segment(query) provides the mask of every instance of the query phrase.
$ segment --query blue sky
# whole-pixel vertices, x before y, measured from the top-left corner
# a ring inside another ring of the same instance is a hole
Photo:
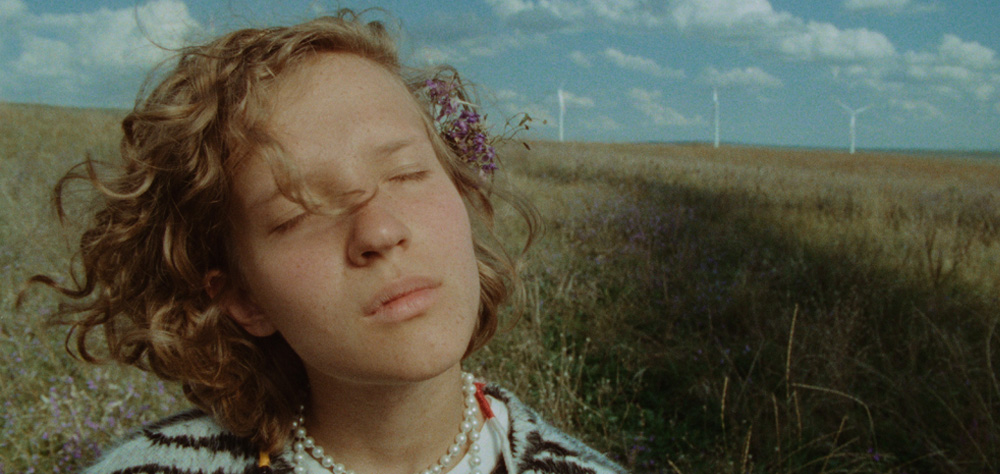
[[[672,141],[712,141],[713,115],[712,90],[717,87],[720,104],[722,142],[838,148],[847,147],[849,115],[837,102],[853,107],[870,107],[857,117],[858,148],[1000,149],[1000,2],[989,0],[489,0],[319,2],[315,1],[75,0],[0,0],[0,97],[1,101],[129,108],[147,72],[168,54],[150,44],[151,39],[167,47],[205,39],[233,28],[294,23],[338,7],[384,7],[399,26],[404,58],[412,66],[448,62],[481,87],[484,105],[493,120],[522,111],[536,118],[531,133],[537,138],[557,138],[558,88],[564,89],[566,140],[617,142]]]

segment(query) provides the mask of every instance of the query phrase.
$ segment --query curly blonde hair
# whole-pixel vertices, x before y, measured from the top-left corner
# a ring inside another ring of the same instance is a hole
[[[56,205],[62,218],[65,184],[76,179],[88,180],[100,193],[99,209],[82,236],[72,285],[60,285],[51,277],[37,274],[31,281],[47,285],[77,301],[64,305],[61,315],[70,326],[66,348],[88,362],[98,362],[90,332],[101,328],[110,359],[154,372],[163,379],[179,381],[188,399],[238,435],[248,437],[263,450],[277,452],[289,441],[291,425],[308,383],[302,362],[280,334],[258,339],[245,332],[205,290],[206,273],[217,269],[236,276],[230,284],[239,285],[239,270],[229,242],[228,212],[232,204],[231,177],[247,157],[261,157],[283,170],[280,147],[265,129],[268,93],[282,76],[320,52],[350,53],[375,62],[401,80],[424,109],[427,129],[436,151],[478,225],[473,237],[480,275],[481,299],[478,323],[466,355],[484,345],[496,332],[499,307],[519,288],[515,260],[504,251],[494,231],[492,198],[496,193],[435,130],[432,105],[422,89],[427,79],[444,75],[464,88],[453,70],[404,71],[389,33],[379,21],[363,22],[358,14],[346,10],[294,26],[234,31],[208,43],[181,50],[176,66],[123,120],[122,169],[117,177],[102,179],[89,158],[66,174],[55,187]],[[538,225],[532,207],[516,197],[510,200],[528,223],[528,246]],[[278,173],[281,191],[295,196],[289,173]]]

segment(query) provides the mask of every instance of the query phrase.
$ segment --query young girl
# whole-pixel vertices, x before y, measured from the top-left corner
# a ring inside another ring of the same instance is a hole
[[[137,431],[103,456],[88,472],[248,473],[261,472],[400,474],[560,472],[565,473],[624,472],[617,464],[552,427],[510,393],[462,372],[461,361],[488,341],[496,330],[498,308],[517,285],[512,263],[493,236],[489,173],[494,169],[492,149],[455,73],[404,75],[390,38],[378,22],[365,23],[348,11],[293,27],[241,30],[183,52],[175,69],[123,120],[122,174],[103,182],[88,161],[85,172],[62,179],[87,178],[101,191],[103,204],[81,241],[82,276],[77,287],[62,287],[46,276],[34,278],[76,299],[75,345],[82,358],[93,361],[91,330],[102,329],[111,358],[180,382],[196,409],[167,418]]]

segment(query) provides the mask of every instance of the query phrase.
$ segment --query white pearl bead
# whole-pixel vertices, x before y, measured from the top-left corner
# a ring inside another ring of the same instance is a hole
[[[475,468],[482,462],[478,454],[481,448],[474,442],[479,440],[480,434],[477,429],[480,424],[477,416],[480,412],[479,403],[476,397],[477,389],[474,376],[466,372],[462,372],[462,393],[464,397],[463,421],[460,426],[460,432],[455,438],[455,443],[450,446],[445,454],[441,456],[437,464],[426,469],[417,474],[441,474],[461,453],[470,440],[474,443],[469,447],[470,455],[469,464],[472,469],[472,474],[483,474]],[[295,439],[293,446],[294,454],[293,458],[295,466],[294,470],[295,474],[303,474],[307,471],[300,464],[305,460],[306,452],[313,457],[334,474],[356,474],[335,461],[331,456],[325,454],[324,449],[316,444],[314,438],[308,436],[305,427],[304,406],[299,406],[299,415],[292,425],[292,433]]]

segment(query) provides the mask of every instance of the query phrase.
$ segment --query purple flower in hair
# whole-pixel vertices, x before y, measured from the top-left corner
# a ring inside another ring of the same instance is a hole
[[[447,81],[439,79],[429,79],[424,83],[429,97],[437,109],[435,117],[442,135],[456,153],[470,165],[478,169],[481,176],[487,176],[497,169],[495,162],[496,154],[488,135],[484,128],[482,117],[473,109],[473,105],[463,100],[456,80]]]

